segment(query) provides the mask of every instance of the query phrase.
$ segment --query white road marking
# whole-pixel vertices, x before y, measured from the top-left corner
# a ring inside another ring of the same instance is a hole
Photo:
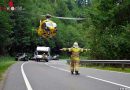
[[[34,90],[32,88],[26,75],[23,68],[24,64],[28,63],[29,62],[24,62],[21,66],[21,71],[26,85],[27,89],[28,90]]]
[[[60,68],[50,65],[46,63],[44,63],[48,66],[62,71],[70,72],[71,71],[61,68]]]
[[[106,80],[98,78],[91,76],[85,76],[88,78],[94,79],[104,82],[108,83],[119,86],[127,88],[130,88],[130,87],[125,85],[113,82]],[[48,64],[46,63],[44,63],[48,66],[62,71],[70,72],[70,71],[65,69],[56,67]]]
[[[126,88],[130,88],[130,87],[122,84],[120,84],[106,80],[94,77],[90,76],[85,76],[87,77],[101,81],[105,82],[119,86],[125,87]]]
[[[67,62],[65,61],[50,61],[49,64],[53,65],[57,64],[55,65],[60,65],[67,66]]]

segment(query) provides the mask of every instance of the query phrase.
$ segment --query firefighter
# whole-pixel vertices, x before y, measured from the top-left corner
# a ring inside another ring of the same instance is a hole
[[[66,51],[71,52],[71,56],[70,60],[71,58],[70,62],[71,74],[74,74],[75,71],[75,75],[79,75],[80,74],[79,71],[79,65],[80,61],[79,54],[81,52],[87,51],[90,49],[86,49],[80,48],[77,42],[74,42],[73,47],[69,48],[63,48],[59,50],[64,51]]]

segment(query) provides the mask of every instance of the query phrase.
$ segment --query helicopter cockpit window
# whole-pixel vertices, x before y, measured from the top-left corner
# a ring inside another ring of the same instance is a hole
[[[46,22],[46,26],[49,27],[56,27],[57,26],[56,23],[48,22]]]
[[[53,26],[56,27],[57,27],[56,23],[53,23]]]

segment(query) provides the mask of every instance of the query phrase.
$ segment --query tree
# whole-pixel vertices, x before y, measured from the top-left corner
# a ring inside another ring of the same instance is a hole
[[[90,41],[89,45],[92,50],[90,56],[91,54],[91,58],[98,59],[129,59],[130,48],[129,50],[128,36],[127,38],[128,33],[129,29],[128,30],[129,24],[130,18],[129,20],[130,14],[128,10],[130,3],[129,1],[125,0],[119,5],[117,5],[117,1],[113,0],[102,0],[96,4],[92,7],[88,9],[89,13],[87,12],[89,19],[86,20],[86,25],[85,23],[84,28],[86,28],[87,32],[85,33],[89,36],[90,35],[92,36],[87,39]],[[126,28],[127,26],[127,30]],[[126,37],[124,37],[125,35]]]
[[[3,54],[5,54],[7,51],[7,49],[6,49],[9,44],[10,46],[10,40],[9,36],[11,32],[11,27],[10,23],[9,14],[7,11],[0,11],[0,34],[1,32],[0,39],[0,55]],[[1,2],[1,5],[4,6],[4,2]]]

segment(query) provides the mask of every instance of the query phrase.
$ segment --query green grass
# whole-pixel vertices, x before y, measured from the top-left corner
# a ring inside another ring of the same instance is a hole
[[[9,67],[16,62],[14,59],[14,58],[7,56],[3,56],[1,57],[0,58],[0,81],[2,79],[2,75],[8,68]]]
[[[100,65],[98,66],[94,65],[88,66],[90,65],[86,66],[82,66],[88,68],[93,68],[103,70],[107,70],[120,72],[130,73],[130,68],[125,68],[123,71],[121,67],[119,67],[107,66],[103,67]]]

